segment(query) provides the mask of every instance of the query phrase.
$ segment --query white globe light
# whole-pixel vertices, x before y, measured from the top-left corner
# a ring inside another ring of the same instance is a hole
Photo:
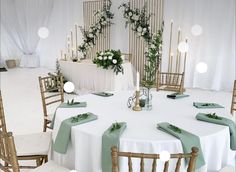
[[[191,31],[191,32],[194,36],[198,36],[202,34],[202,27],[201,26],[196,24],[197,25],[192,26]]]
[[[64,89],[66,93],[72,93],[74,91],[75,87],[73,83],[68,81],[68,83],[67,81],[64,85]]]
[[[76,170],[72,170],[69,172],[78,172]]]
[[[168,161],[170,158],[170,153],[167,151],[162,151],[160,154],[160,160],[162,160],[164,162]]]
[[[183,41],[184,42],[180,42],[178,46],[178,50],[182,53],[186,53],[188,51],[189,47],[188,43],[187,43]]]
[[[39,28],[38,32],[38,36],[43,39],[45,39],[49,36],[49,32],[48,28],[44,27],[40,27],[42,28]]]
[[[206,73],[208,69],[208,68],[207,64],[203,62],[199,62],[196,66],[196,68],[197,72],[202,73]]]

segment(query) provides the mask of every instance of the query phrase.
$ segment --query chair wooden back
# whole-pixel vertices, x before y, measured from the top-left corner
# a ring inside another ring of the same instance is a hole
[[[19,167],[18,161],[17,158],[15,146],[13,137],[11,132],[7,133],[2,133],[4,132],[0,133],[0,167],[1,170],[0,171],[3,170],[5,172],[20,172]],[[9,167],[10,165],[12,170],[9,170]],[[8,164],[7,166],[3,165],[5,164]],[[2,161],[4,164],[1,164]]]
[[[7,132],[5,118],[3,104],[1,90],[0,91],[0,134],[2,132],[6,133]]]
[[[186,62],[187,52],[183,53],[179,51],[178,46],[180,42],[186,42],[187,44],[188,40],[187,39],[183,40],[181,40],[181,31],[182,30],[178,29],[176,41],[177,44],[175,49],[173,49],[173,22],[171,22],[170,29],[169,48],[167,65],[168,63],[167,70],[163,70],[162,67],[162,60],[160,63],[159,69],[157,72],[157,83],[156,88],[157,86],[157,91],[160,90],[173,91],[182,93],[185,91],[184,88],[184,78],[185,74]]]
[[[151,159],[153,160],[152,167],[152,172],[156,172],[157,163],[157,159],[160,159],[160,155],[158,154],[147,154],[141,153],[123,152],[119,152],[116,146],[111,148],[112,164],[112,172],[119,172],[119,168],[118,161],[119,157],[127,157],[128,159],[128,170],[129,172],[133,172],[132,165],[132,158],[137,158],[141,159],[140,162],[140,172],[144,172],[144,159]],[[190,158],[188,165],[187,172],[194,172],[195,170],[195,165],[198,154],[198,148],[194,147],[192,148],[192,152],[187,154],[171,154],[171,159],[178,159],[176,165],[175,172],[180,172],[181,160],[183,158]],[[164,165],[164,171],[162,172],[168,172],[169,161],[166,161]]]
[[[39,77],[39,81],[41,96],[43,108],[43,112],[45,117],[49,116],[48,115],[48,111],[47,107],[50,105],[57,103],[61,103],[64,102],[63,84],[63,76],[59,75],[59,76],[50,75],[52,76],[43,77]]]
[[[121,54],[126,58],[123,60],[130,62],[132,61],[132,54],[124,53]]]
[[[233,116],[233,112],[236,111],[236,79],[234,82],[233,92],[232,96],[231,109],[231,113]]]

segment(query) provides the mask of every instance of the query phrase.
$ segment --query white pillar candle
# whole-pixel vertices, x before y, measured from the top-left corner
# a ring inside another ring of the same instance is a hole
[[[73,31],[71,29],[70,33],[71,37],[71,48],[73,48]]]
[[[139,91],[140,90],[139,86],[140,82],[140,75],[138,71],[137,73],[136,86],[136,90]]]
[[[78,43],[77,41],[78,37],[77,34],[78,30],[77,32],[78,25],[76,23],[75,26],[75,49],[77,50]]]

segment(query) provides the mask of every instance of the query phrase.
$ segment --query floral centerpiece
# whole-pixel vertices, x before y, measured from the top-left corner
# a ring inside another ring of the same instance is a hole
[[[83,36],[83,43],[78,47],[78,51],[80,51],[85,56],[86,56],[88,49],[94,46],[95,44],[95,42],[99,34],[101,34],[103,29],[111,25],[112,24],[111,21],[115,15],[110,11],[112,3],[111,0],[108,0],[108,3],[104,2],[103,9],[100,11],[95,12],[94,15],[98,16],[98,20],[92,26],[91,25],[87,31],[85,31],[81,26],[80,28],[82,32]]]
[[[97,56],[93,61],[94,64],[97,64],[98,67],[102,67],[104,69],[109,69],[109,68],[113,69],[116,74],[118,74],[120,71],[123,75],[123,68],[122,64],[124,60],[124,58],[121,54],[121,52],[119,49],[118,51],[114,50],[106,50],[103,52],[97,52]]]

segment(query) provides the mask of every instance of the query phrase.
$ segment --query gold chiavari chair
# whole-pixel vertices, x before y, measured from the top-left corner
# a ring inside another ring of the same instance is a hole
[[[53,117],[53,113],[49,113],[48,111],[50,107],[51,106],[61,103],[64,101],[63,84],[63,76],[54,76],[50,75],[52,76],[43,77],[39,77],[39,81],[41,97],[42,101],[44,118],[44,122],[43,131],[45,132],[47,128],[50,128],[51,121]]]
[[[15,138],[17,153],[17,159],[20,160],[35,160],[36,162],[36,166],[40,166],[43,162],[47,162],[48,158],[48,153],[50,148],[51,142],[51,132],[40,132],[42,133],[38,133],[23,135],[17,135]],[[3,104],[1,92],[1,89],[0,92],[0,134],[5,134],[7,133],[7,129],[5,119]],[[30,166],[21,166],[24,168],[34,168],[36,167]]]
[[[162,60],[160,63],[159,69],[157,72],[157,83],[156,87],[157,91],[160,90],[173,91],[177,92],[182,93],[185,91],[184,86],[184,78],[185,74],[186,62],[187,52],[183,53],[181,53],[176,47],[176,50],[173,50],[172,46],[173,40],[173,22],[171,22],[170,31],[170,37],[168,59],[167,63],[168,63],[167,69],[165,72],[162,68]],[[177,36],[177,48],[181,40],[181,31],[179,28]],[[186,38],[185,40],[186,44],[188,40]],[[176,51],[176,54],[174,54],[174,51]]]
[[[152,167],[152,172],[156,172],[157,163],[157,159],[160,159],[160,155],[158,154],[147,154],[141,153],[123,152],[119,152],[116,146],[111,148],[112,164],[112,172],[119,172],[119,166],[118,161],[119,157],[127,157],[128,159],[128,170],[129,172],[133,172],[132,163],[132,158],[137,158],[141,159],[140,164],[140,172],[144,172],[144,159],[149,159],[153,160]],[[198,148],[194,147],[192,148],[192,152],[187,154],[180,154],[182,153],[176,154],[171,154],[170,157],[172,159],[178,159],[176,165],[175,172],[179,172],[180,171],[181,163],[181,159],[184,158],[188,158],[190,159],[188,165],[187,172],[194,172],[195,170],[195,165],[198,154]],[[166,161],[164,165],[164,172],[166,172],[168,171],[169,161]]]
[[[132,61],[132,54],[124,53],[120,54],[122,55],[126,58],[123,60],[130,62]]]
[[[234,82],[233,92],[232,96],[231,109],[231,113],[233,116],[233,112],[236,111],[236,79]]]
[[[0,168],[2,170],[5,172],[20,172],[20,170],[17,156],[17,152],[16,150],[13,136],[11,132],[7,133],[0,133]],[[60,166],[55,163],[51,161],[37,168],[31,170],[30,172],[70,172],[70,170]],[[9,165],[7,166],[6,166],[3,164],[1,164],[1,161],[2,162]]]

